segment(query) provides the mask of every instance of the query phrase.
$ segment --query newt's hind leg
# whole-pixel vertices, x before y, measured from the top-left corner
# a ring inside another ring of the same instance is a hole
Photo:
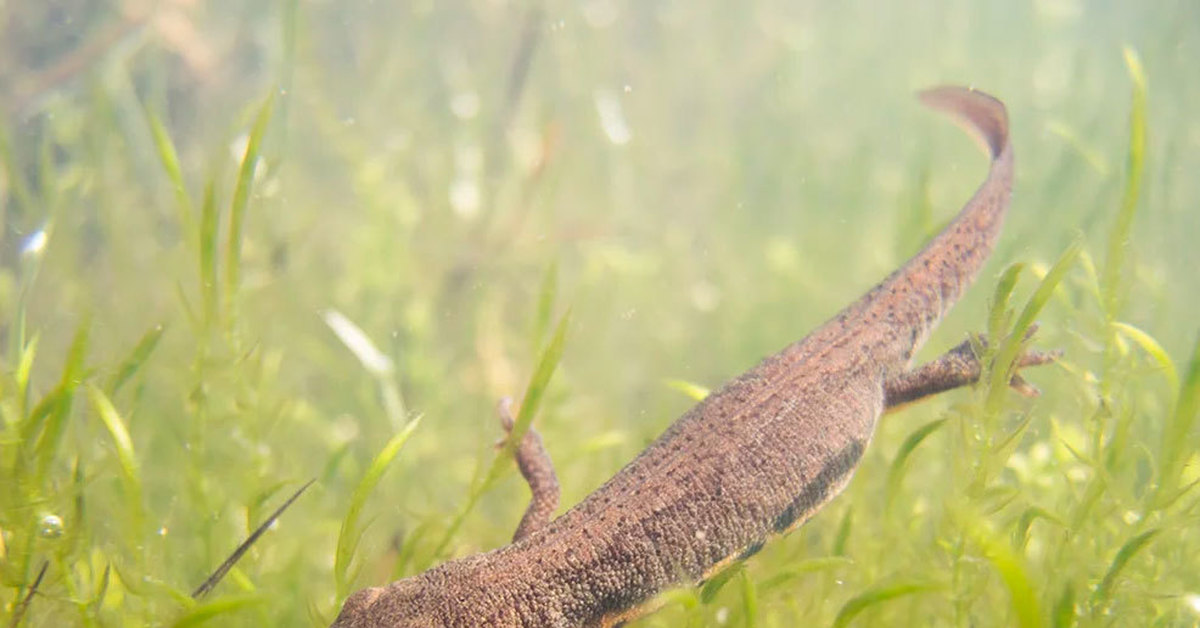
[[[981,375],[982,366],[969,339],[936,359],[917,368],[899,374],[885,381],[885,413],[898,408],[936,394],[975,383]],[[1043,352],[1034,350],[1027,350],[1018,357],[1015,365],[1017,370],[1028,367],[1051,363],[1061,355],[1060,351]],[[1038,393],[1037,389],[1024,380],[1018,373],[1014,373],[1010,382],[1012,388],[1023,395],[1035,397]],[[1031,329],[1026,337],[1031,336],[1036,329]],[[986,347],[986,337],[979,340]]]
[[[560,489],[553,465],[540,437],[531,426],[515,451],[515,459],[521,473],[531,490],[531,500],[513,536],[513,542],[519,541],[545,526],[549,522],[559,503]],[[498,407],[501,422],[506,432],[511,432],[515,422],[511,411],[512,401],[506,397],[499,402]]]

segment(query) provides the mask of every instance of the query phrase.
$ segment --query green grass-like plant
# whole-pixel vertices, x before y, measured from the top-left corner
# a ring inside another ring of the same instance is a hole
[[[508,542],[529,496],[512,465],[513,446],[535,424],[556,463],[566,509],[601,484],[699,398],[818,325],[898,265],[950,218],[978,182],[985,162],[954,130],[910,102],[909,93],[936,83],[975,84],[1009,104],[1018,167],[1013,207],[993,260],[916,361],[974,336],[986,369],[980,384],[885,416],[847,491],[804,526],[695,588],[665,592],[638,626],[1191,626],[1199,622],[1200,330],[1195,321],[1200,150],[1199,89],[1187,51],[1200,46],[1200,15],[1189,3],[893,3],[664,5],[660,3],[280,3],[164,3],[151,14],[120,1],[105,11],[33,2],[0,5],[0,626],[324,626],[351,592]],[[1057,364],[1022,372],[1041,397],[1012,393],[1013,361],[1027,348],[1064,351]],[[497,400],[523,393],[515,428],[498,450]]]

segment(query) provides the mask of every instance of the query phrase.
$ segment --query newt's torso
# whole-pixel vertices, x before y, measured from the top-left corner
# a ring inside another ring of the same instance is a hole
[[[756,552],[767,540],[802,523],[845,487],[871,438],[877,420],[888,404],[888,383],[905,373],[911,356],[972,279],[990,253],[1009,202],[1013,162],[1003,104],[979,91],[946,87],[922,93],[925,103],[955,115],[988,145],[993,162],[987,179],[955,220],[912,260],[825,325],[731,382],[689,411],[615,476],[569,511],[509,546],[451,562],[386,586],[360,591],[349,598],[334,626],[345,628],[419,626],[610,626],[637,613],[639,608],[664,589],[702,580],[727,563]]]

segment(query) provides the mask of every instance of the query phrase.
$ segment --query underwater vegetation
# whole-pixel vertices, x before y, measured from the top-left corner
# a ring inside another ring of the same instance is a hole
[[[529,495],[499,440],[498,398],[518,400],[517,432],[536,425],[556,463],[566,508],[602,483],[708,390],[809,331],[908,257],[956,211],[983,174],[975,148],[913,102],[916,89],[939,83],[977,84],[1009,104],[1017,161],[1015,198],[996,255],[917,360],[930,359],[974,333],[989,333],[993,368],[979,385],[885,417],[848,490],[808,524],[697,588],[670,592],[639,626],[946,625],[954,626],[1200,625],[1200,297],[1200,117],[1193,59],[1200,58],[1200,12],[1195,3],[973,2],[718,3],[566,2],[298,2],[61,0],[0,6],[0,626],[328,625],[349,592],[508,542]],[[1035,321],[1037,347],[1065,351],[1060,363],[1025,373],[1043,394],[1032,400],[1008,391],[1006,365]]]

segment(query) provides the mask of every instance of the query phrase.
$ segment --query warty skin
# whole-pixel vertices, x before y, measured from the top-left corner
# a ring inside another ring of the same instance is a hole
[[[993,161],[985,181],[955,219],[915,257],[823,326],[730,382],[681,417],[613,478],[557,519],[525,525],[516,542],[493,551],[456,560],[390,584],[361,590],[347,599],[334,628],[612,626],[644,612],[647,601],[666,589],[702,580],[730,562],[757,552],[766,541],[803,523],[846,486],[872,436],[878,418],[887,407],[975,381],[980,367],[966,346],[921,369],[909,370],[909,359],[973,279],[992,250],[1009,203],[1014,165],[1006,110],[1000,101],[971,88],[941,87],[921,93],[923,103],[953,116],[985,145]],[[529,466],[551,468],[543,452],[524,455]],[[1022,366],[1048,362],[1043,354],[1028,354]],[[540,487],[531,482],[537,506]]]

